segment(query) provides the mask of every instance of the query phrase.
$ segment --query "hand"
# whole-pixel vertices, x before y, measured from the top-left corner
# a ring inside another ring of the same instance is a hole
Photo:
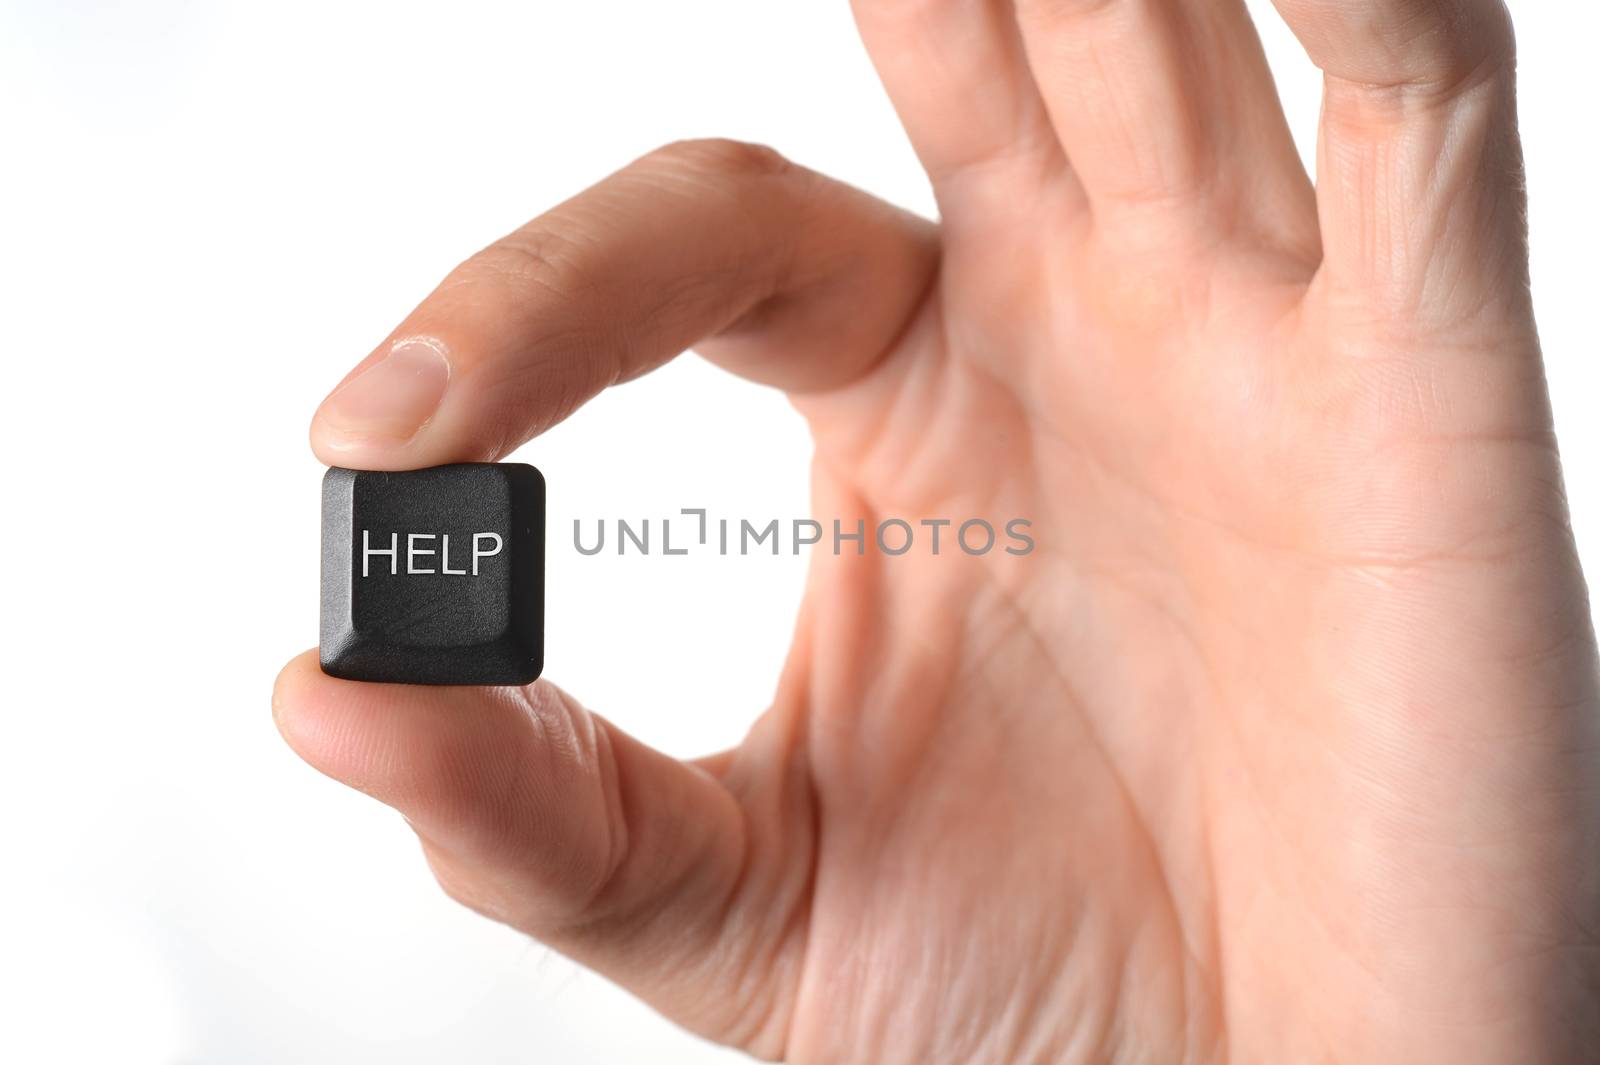
[[[857,0],[860,27],[938,193],[937,227],[743,144],[690,142],[657,151],[464,263],[321,407],[311,436],[321,459],[348,467],[401,468],[502,457],[610,384],[646,372],[690,345],[733,372],[787,390],[814,430],[819,518],[1028,517],[1039,548],[1029,556],[818,551],[780,691],[739,750],[687,765],[646,749],[556,689],[421,689],[344,683],[321,675],[309,654],[284,670],[273,701],[282,734],[313,765],[403,812],[446,891],[611,976],[692,1030],[765,1056],[800,1062],[1529,1062],[1589,1060],[1600,1046],[1600,696],[1585,590],[1569,531],[1528,289],[1509,26],[1494,0],[1277,0],[1327,82],[1317,190],[1304,175],[1240,0]]]

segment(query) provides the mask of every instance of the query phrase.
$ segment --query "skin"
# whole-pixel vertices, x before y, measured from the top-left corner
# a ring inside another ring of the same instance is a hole
[[[321,406],[311,443],[327,463],[386,470],[501,457],[603,389],[692,347],[734,372],[787,391],[814,431],[817,517],[1028,516],[1039,548],[1028,557],[817,552],[778,694],[737,750],[687,765],[644,748],[544,680],[526,689],[429,689],[339,682],[302,655],[282,672],[272,703],[282,735],[310,764],[401,811],[450,895],[591,965],[692,1030],[767,1058],[816,1063],[1159,1062],[1580,1062],[1600,1054],[1600,686],[1586,594],[1568,522],[1529,295],[1510,29],[1500,4],[1475,0],[1277,0],[1326,81],[1316,192],[1296,157],[1250,22],[1237,0],[856,0],[858,24],[938,194],[937,227],[747,145],[700,141],[660,149],[462,264]]]

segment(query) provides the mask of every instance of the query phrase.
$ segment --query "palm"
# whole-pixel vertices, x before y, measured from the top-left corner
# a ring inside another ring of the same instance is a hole
[[[1030,519],[1035,553],[912,553],[818,554],[778,697],[738,750],[688,766],[646,749],[554,688],[435,691],[339,683],[300,658],[281,676],[274,705],[285,737],[313,764],[404,811],[449,893],[607,973],[686,1026],[759,1054],[801,1062],[1578,1061],[1600,1041],[1600,878],[1600,701],[1584,589],[1568,531],[1528,295],[1507,27],[1492,0],[1371,0],[1358,16],[1329,0],[1276,0],[1328,78],[1317,190],[1306,180],[1241,3],[915,3],[857,0],[863,36],[938,193],[938,229],[748,146],[695,142],[654,153],[467,261],[323,404],[312,441],[325,461],[385,470],[502,456],[614,381],[645,372],[698,340],[709,359],[789,392],[814,429],[818,519]]]
[[[1433,1024],[1537,1034],[1551,1014],[1500,1009],[1508,983],[1540,980],[1540,922],[1517,912],[1533,878],[1570,859],[1557,835],[1512,842],[1473,811],[1521,796],[1545,829],[1567,822],[1595,783],[1562,754],[1584,726],[1561,724],[1562,697],[1540,684],[1507,688],[1508,665],[1585,646],[1585,617],[1557,600],[1528,619],[1528,590],[1573,578],[1566,529],[1544,495],[1558,475],[1538,394],[1515,370],[1456,386],[1395,375],[1372,344],[1369,373],[1327,372],[1347,338],[1302,327],[1328,313],[1277,261],[1125,260],[1068,226],[1020,260],[992,225],[984,248],[948,247],[939,292],[866,390],[885,402],[881,415],[862,417],[855,394],[801,402],[817,431],[824,510],[854,499],[866,514],[1022,514],[1034,517],[1040,552],[1023,558],[822,559],[792,697],[805,714],[822,821],[815,904],[793,1060],[835,1061],[851,1050],[877,1061],[1011,1061],[1079,1047],[1085,1059],[1124,1040],[1129,1059],[1312,1060],[1339,1052],[1367,1062],[1445,1053]],[[1467,942],[1456,924],[1471,909],[1492,917],[1493,933]],[[833,589],[882,588],[865,607],[830,603]],[[1483,891],[1474,881],[1503,862],[1527,871]],[[1075,262],[1042,291],[1015,278],[1052,276],[1050,261]],[[1489,342],[1451,357],[1505,359]],[[982,433],[921,431],[927,425],[982,425]],[[1510,321],[1491,343],[1529,335]],[[908,985],[885,975],[910,971],[931,977]],[[1441,979],[1455,965],[1471,983]]]

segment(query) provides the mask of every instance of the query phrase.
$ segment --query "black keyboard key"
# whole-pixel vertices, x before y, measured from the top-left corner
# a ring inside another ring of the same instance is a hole
[[[539,471],[528,464],[456,464],[402,473],[329,469],[323,482],[321,664],[327,674],[352,680],[449,685],[525,684],[537,678],[542,668],[543,582],[545,484]]]

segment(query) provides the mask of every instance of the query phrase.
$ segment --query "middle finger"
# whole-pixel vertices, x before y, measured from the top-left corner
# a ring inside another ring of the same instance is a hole
[[[1207,243],[1240,235],[1303,253],[1314,261],[1318,245],[1314,193],[1290,135],[1258,37],[1242,0],[1017,0],[1017,15],[1030,62],[1058,136],[1089,197],[1097,226],[1143,243],[1169,246],[1173,238],[1196,237]]]

